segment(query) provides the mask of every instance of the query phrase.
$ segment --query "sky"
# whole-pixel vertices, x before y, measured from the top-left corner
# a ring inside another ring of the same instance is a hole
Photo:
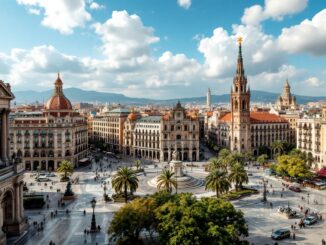
[[[238,48],[237,39],[240,35],[243,39],[243,54],[245,69],[251,90],[260,90],[280,93],[287,78],[294,94],[326,96],[326,0],[320,0],[195,0],[1,0],[0,13],[0,28],[1,32],[0,51],[0,79],[11,84],[13,91],[32,90],[41,91],[51,89],[59,71],[65,88],[75,87],[87,90],[118,93],[133,97],[155,98],[160,99],[204,96],[209,87],[213,94],[224,94],[230,91],[236,66]]]

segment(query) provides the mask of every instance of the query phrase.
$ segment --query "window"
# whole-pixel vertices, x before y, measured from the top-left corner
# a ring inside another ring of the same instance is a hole
[[[181,140],[181,135],[176,135],[176,140]]]
[[[174,125],[171,125],[171,131],[174,131]]]

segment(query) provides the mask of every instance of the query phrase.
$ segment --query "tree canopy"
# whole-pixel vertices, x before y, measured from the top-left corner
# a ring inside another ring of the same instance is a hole
[[[197,199],[190,194],[171,194],[167,192],[160,192],[150,196],[137,199],[127,204],[118,211],[114,216],[108,231],[111,236],[111,241],[115,241],[118,244],[141,244],[140,237],[140,232],[146,232],[150,235],[151,239],[154,232],[159,236],[156,244],[186,245],[207,244],[248,244],[247,241],[242,241],[241,238],[248,235],[248,229],[242,212],[235,209],[230,202],[217,198],[209,198]],[[151,244],[154,244],[153,239]]]
[[[276,170],[278,173],[296,178],[300,177],[302,178],[306,178],[311,176],[311,174],[309,170],[309,166],[306,164],[304,160],[296,155],[282,155],[277,158],[278,166],[277,164]]]

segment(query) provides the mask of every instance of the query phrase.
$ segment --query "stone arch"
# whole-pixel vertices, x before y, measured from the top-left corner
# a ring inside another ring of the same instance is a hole
[[[14,193],[12,189],[7,189],[4,193],[1,200],[2,215],[3,219],[2,230],[6,233],[8,234],[9,232],[9,226],[13,224],[15,215],[14,212],[14,207],[15,209],[14,202]]]

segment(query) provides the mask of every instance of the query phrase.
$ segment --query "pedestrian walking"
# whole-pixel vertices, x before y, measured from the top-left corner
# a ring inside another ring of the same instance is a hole
[[[295,233],[293,231],[293,240],[295,240]]]

